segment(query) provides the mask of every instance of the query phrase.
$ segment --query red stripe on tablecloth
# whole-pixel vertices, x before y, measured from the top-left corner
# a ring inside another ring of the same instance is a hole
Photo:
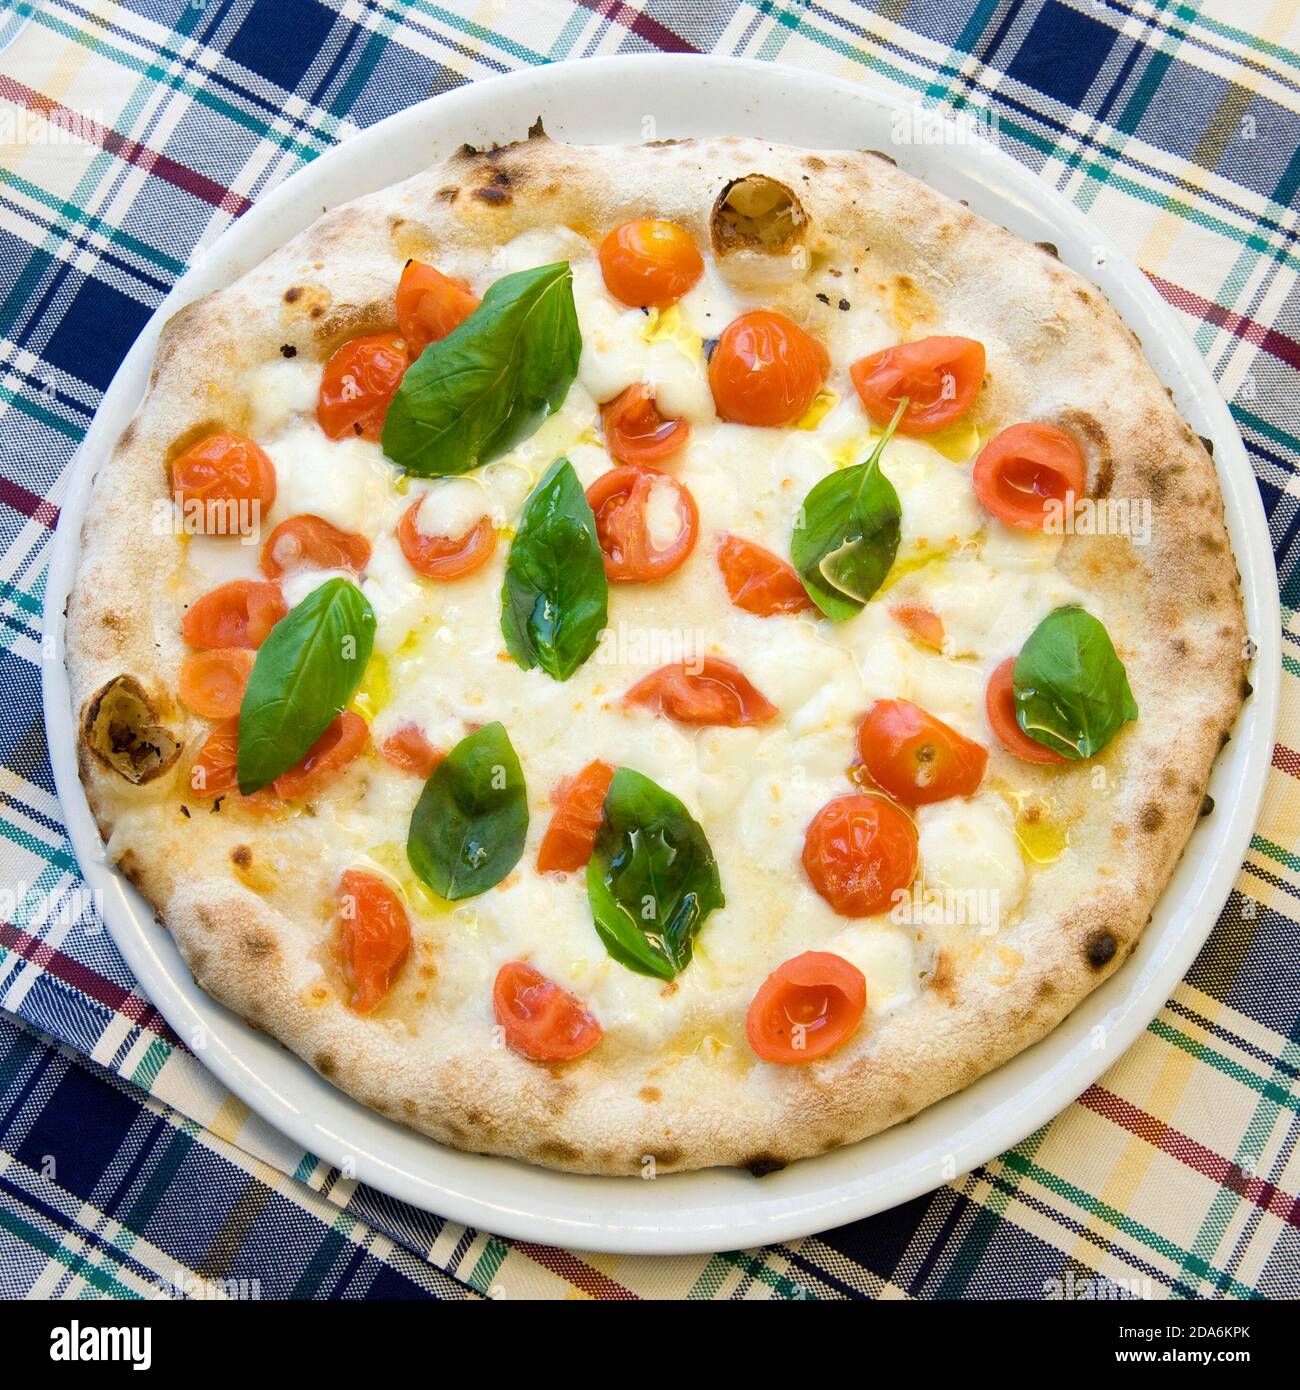
[[[34,519],[52,530],[56,527],[60,510],[46,499],[7,478],[0,476],[0,502],[14,510]]]
[[[235,216],[239,216],[252,205],[249,199],[164,154],[125,136],[110,127],[103,126],[81,113],[60,104],[8,75],[0,73],[0,96],[39,114],[52,124],[75,133],[88,142],[96,144],[108,152]]]
[[[699,49],[658,21],[616,0],[578,0],[584,7],[626,28],[665,52],[698,53]]]
[[[594,1297],[607,1300],[636,1300],[638,1295],[599,1272],[568,1251],[533,1243],[514,1241],[512,1245],[527,1256]]]
[[[1296,370],[1300,370],[1300,343],[1274,329],[1236,313],[1183,287],[1146,271],[1155,288],[1171,304],[1260,347]]]
[[[1162,1121],[1097,1085],[1093,1085],[1079,1100],[1096,1114],[1112,1121],[1148,1143],[1290,1225],[1300,1229],[1300,1200],[1262,1179],[1246,1175],[1240,1167]]]
[[[1300,754],[1286,746],[1277,743],[1273,749],[1272,765],[1294,777],[1300,778]]]
[[[179,1044],[179,1040],[153,1006],[140,996],[113,983],[76,960],[7,922],[0,920],[0,945],[36,965],[52,976],[75,988],[172,1044]]]

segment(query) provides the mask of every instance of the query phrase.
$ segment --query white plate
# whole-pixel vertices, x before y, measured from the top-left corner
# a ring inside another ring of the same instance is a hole
[[[1231,418],[1197,352],[1141,273],[1118,256],[1079,211],[1019,164],[989,145],[898,143],[909,109],[870,89],[790,69],[723,58],[627,56],[547,66],[468,86],[395,115],[326,154],[272,193],[225,233],[161,306],[120,368],[79,453],[52,556],[45,621],[56,638],[78,558],[78,538],[92,475],[141,400],[159,328],[181,305],[233,280],[330,207],[406,177],[461,145],[518,139],[540,112],[551,135],[583,144],[741,133],[807,147],[886,149],[901,166],[1030,241],[1053,241],[1064,261],[1101,286],[1137,334],[1184,416],[1214,444],[1234,549],[1241,569],[1249,629],[1259,645],[1255,690],[1210,783],[1218,809],[1197,831],[1134,956],[1048,1038],[904,1126],[758,1180],[729,1169],[643,1180],[566,1176],[507,1160],[458,1153],[404,1129],[353,1102],[265,1035],[253,1031],[197,989],[173,944],[131,886],[108,866],[78,778],[68,686],[61,659],[45,665],[45,710],[54,770],[72,841],[91,888],[102,891],[108,928],[143,989],[182,1038],[207,1033],[201,1060],[250,1107],[299,1143],[336,1165],[350,1159],[359,1178],[390,1194],[459,1221],[506,1235],[593,1250],[677,1253],[730,1249],[795,1238],[883,1210],[938,1186],[1015,1144],[1070,1103],[1137,1038],[1174,989],[1208,934],[1234,880],[1256,818],[1272,750],[1281,673],[1278,597],[1270,540],[1251,468]]]

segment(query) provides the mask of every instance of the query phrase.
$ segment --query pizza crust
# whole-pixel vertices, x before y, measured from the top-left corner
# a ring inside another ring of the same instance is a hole
[[[775,1067],[738,1054],[721,1064],[694,1053],[650,1056],[612,1036],[576,1063],[539,1066],[493,1044],[491,1030],[455,1029],[428,1009],[418,1020],[356,1017],[342,1003],[318,943],[330,904],[306,894],[300,921],[272,908],[256,888],[281,832],[247,814],[180,813],[181,762],[134,786],[82,744],[82,780],[111,854],[156,909],[203,989],[291,1049],[359,1101],[445,1143],[585,1173],[631,1174],[733,1163],[759,1173],[874,1133],[965,1086],[1046,1034],[1130,954],[1202,811],[1209,773],[1246,693],[1243,609],[1213,462],[1143,358],[1139,344],[1097,289],[1060,264],[870,153],[807,152],[740,138],[593,149],[555,144],[535,130],[528,141],[483,153],[468,148],[407,182],[332,211],[230,287],[182,310],[164,328],[146,401],[96,478],[68,620],[67,659],[79,717],[117,676],[132,676],[162,727],[192,745],[208,727],[178,705],[180,540],[151,534],[149,516],[166,491],[165,463],[212,428],[247,428],[246,373],[289,350],[322,362],[346,338],[390,327],[393,289],[406,258],[444,259],[503,243],[531,226],[561,223],[591,234],[646,211],[682,223],[706,246],[713,202],[731,181],[759,172],[797,192],[807,218],[802,238],[811,255],[902,283],[934,307],[934,331],[968,332],[991,346],[978,418],[1060,420],[1085,446],[1089,496],[1151,499],[1156,524],[1146,548],[1122,538],[1067,538],[1059,564],[1076,584],[1106,596],[1109,627],[1142,713],[1098,759],[1106,786],[1076,783],[1077,820],[1066,859],[1036,869],[1017,924],[978,956],[939,953],[924,991],[880,1027],[868,1022],[842,1050],[804,1067]],[[769,301],[818,333],[836,309],[775,287]],[[408,967],[417,988],[436,990],[436,960],[418,952]],[[364,797],[364,773],[349,773],[340,797]]]

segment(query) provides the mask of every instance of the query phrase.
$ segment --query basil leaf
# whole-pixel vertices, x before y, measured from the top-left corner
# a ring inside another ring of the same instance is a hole
[[[1124,668],[1102,623],[1078,606],[1056,608],[1035,629],[1017,657],[1013,675],[1017,723],[1029,737],[1072,760],[1092,758],[1106,746],[1125,722],[1137,719],[1139,714]]]
[[[690,964],[694,937],[711,911],[725,905],[716,862],[703,830],[678,799],[643,775],[627,768],[616,770],[604,803],[604,817],[587,870],[587,891],[597,933],[611,956],[632,971],[669,980]]]
[[[606,623],[608,587],[593,514],[572,465],[563,457],[555,462],[529,497],[507,559],[501,604],[501,625],[509,652],[524,670],[538,665],[555,680],[565,681],[593,654]]]
[[[575,376],[581,349],[581,336],[573,298],[571,268],[564,262],[510,274],[492,284],[479,307],[445,338],[429,345],[408,369],[389,406],[381,440],[385,454],[407,473],[430,478],[462,473],[500,456],[530,435],[562,403]]]
[[[414,810],[408,831],[407,856],[412,869],[436,894],[450,901],[479,895],[500,882],[521,858],[529,819],[525,784],[518,759],[503,724],[494,721],[461,740],[429,777]]]
[[[865,463],[839,470],[818,482],[806,496],[791,540],[792,562],[810,598],[827,618],[841,623],[859,612],[884,581],[894,561],[900,541],[901,505],[895,489],[880,469],[879,461],[906,407],[904,400]]]
[[[354,583],[335,577],[316,588],[273,627],[258,651],[240,707],[237,765],[238,786],[245,796],[260,789],[301,760],[358,689],[372,651],[376,622],[372,607]]]

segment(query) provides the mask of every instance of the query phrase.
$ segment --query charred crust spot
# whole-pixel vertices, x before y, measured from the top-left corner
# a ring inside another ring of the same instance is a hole
[[[1188,644],[1184,638],[1180,637],[1176,637],[1171,640],[1170,645],[1176,656],[1184,658],[1188,655],[1189,649]]]
[[[309,311],[311,318],[319,320],[325,312],[324,306],[319,304],[314,304]]]
[[[298,286],[292,286],[286,290],[283,297],[285,302],[289,304],[294,304],[301,298],[304,292],[302,287]]]
[[[785,1162],[769,1154],[759,1154],[748,1160],[743,1161],[738,1165],[746,1170],[753,1178],[761,1178],[778,1171],[787,1166]]]
[[[1215,802],[1213,797],[1207,794],[1203,798],[1198,816],[1202,818],[1209,816],[1215,809]]]
[[[1201,444],[1207,453],[1213,456],[1214,452],[1214,441],[1208,437],[1202,436],[1197,436]]]
[[[1240,695],[1243,700],[1249,699],[1253,694],[1253,686],[1248,679],[1243,678],[1240,687]]]
[[[337,1064],[333,1055],[326,1051],[320,1051],[314,1059],[313,1065],[320,1074],[327,1077],[334,1075],[337,1069]]]
[[[259,960],[265,959],[275,953],[276,947],[274,939],[269,933],[258,928],[250,928],[240,939],[240,944],[244,952],[250,959]]]
[[[548,138],[544,129],[543,119],[540,114],[528,128],[527,135],[528,140],[543,139]]]
[[[511,194],[509,190],[495,185],[490,185],[476,188],[473,193],[474,197],[492,206],[501,206],[511,202]]]
[[[545,1142],[539,1145],[536,1151],[538,1157],[545,1162],[563,1162],[572,1163],[578,1161],[582,1156],[581,1150],[564,1141],[554,1140]]]
[[[1094,969],[1101,969],[1113,959],[1118,949],[1118,943],[1115,936],[1109,930],[1099,930],[1091,935],[1085,943],[1085,957],[1089,965]]]
[[[279,349],[282,356],[287,359],[293,359],[297,354],[297,348],[292,344],[283,344]]]
[[[1035,996],[1038,1001],[1044,1002],[1053,998],[1057,995],[1058,991],[1056,984],[1051,979],[1040,979],[1036,985]]]
[[[648,1155],[653,1161],[657,1168],[671,1169],[679,1164],[683,1157],[682,1152],[679,1148],[670,1146],[656,1151],[650,1151]]]
[[[1225,730],[1220,733],[1220,749],[1225,748],[1230,741],[1231,737],[1229,730]]]
[[[649,1104],[659,1102],[662,1098],[662,1093],[657,1087],[651,1086],[644,1086],[637,1092],[640,1099]]]
[[[1048,241],[1040,241],[1035,243],[1036,247],[1053,259],[1060,260],[1059,251],[1056,245]]]
[[[867,150],[866,153],[875,157],[892,166],[897,167],[897,161],[889,155],[879,150]]]
[[[1161,778],[1163,785],[1167,788],[1172,789],[1177,785],[1178,779],[1178,774],[1173,768],[1167,767],[1162,770]]]
[[[810,155],[805,158],[805,167],[815,172],[819,172],[824,171],[827,167],[826,161],[816,155]]]
[[[459,195],[460,190],[458,186],[454,185],[449,185],[438,190],[435,196],[441,201],[449,203],[454,203]]]
[[[137,679],[126,673],[109,680],[92,698],[86,708],[82,725],[82,741],[101,762],[133,785],[142,785],[170,769],[180,755],[182,743],[172,732],[160,723],[158,710]]]
[[[230,858],[233,864],[239,869],[246,870],[252,866],[253,854],[251,848],[246,845],[238,845],[231,851]]]
[[[1149,833],[1155,833],[1163,827],[1166,817],[1164,809],[1157,802],[1150,802],[1142,808],[1139,814],[1139,825],[1142,831]]]

